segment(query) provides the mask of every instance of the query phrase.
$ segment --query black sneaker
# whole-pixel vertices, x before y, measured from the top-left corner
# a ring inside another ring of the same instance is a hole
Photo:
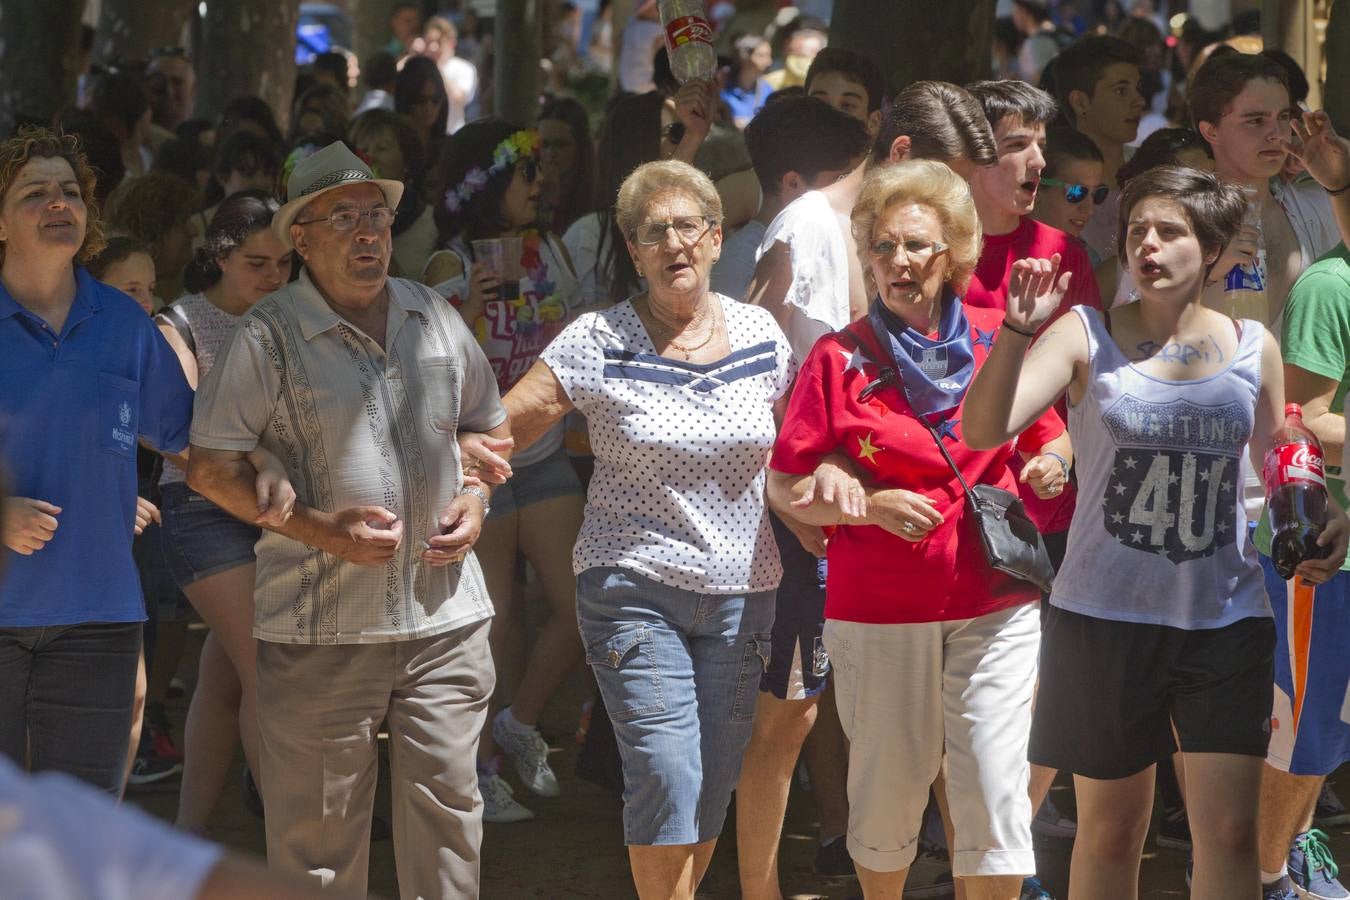
[[[1156,842],[1159,847],[1190,851],[1192,846],[1192,842],[1187,814],[1183,808],[1170,811],[1165,810],[1157,829]]]
[[[171,760],[161,758],[152,753],[135,757],[128,779],[128,786],[142,786],[165,780],[181,774],[183,770],[182,764]]]
[[[1324,782],[1316,804],[1313,821],[1314,825],[1320,828],[1336,827],[1350,823],[1350,813],[1331,787],[1330,783]]]
[[[911,865],[903,893],[904,900],[930,900],[930,898],[947,898],[954,895],[954,883],[948,855],[945,851],[921,848],[920,852]]]
[[[827,881],[857,881],[856,868],[847,849],[845,836],[841,835],[819,847],[814,859],[813,870],[817,876]]]

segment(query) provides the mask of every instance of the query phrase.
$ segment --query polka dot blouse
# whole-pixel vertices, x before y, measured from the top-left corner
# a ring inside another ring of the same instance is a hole
[[[732,352],[715,363],[697,364],[661,357],[630,302],[579,317],[541,355],[588,424],[596,464],[573,560],[574,572],[605,566],[623,567],[675,588],[703,593],[724,594],[773,590],[781,579],[781,566],[768,519],[765,466],[776,436],[772,405],[788,390],[797,367],[785,336],[767,311],[714,294],[722,304]]]

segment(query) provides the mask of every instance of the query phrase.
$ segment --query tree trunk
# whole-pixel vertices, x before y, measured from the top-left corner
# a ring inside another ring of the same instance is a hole
[[[1322,97],[1321,86],[1316,76],[1320,65],[1320,50],[1313,22],[1313,0],[1264,0],[1261,19],[1263,44],[1266,48],[1282,50],[1290,55],[1309,76],[1310,90],[1307,100],[1310,107],[1315,109],[1321,106]]]
[[[928,79],[943,80],[962,85],[989,76],[995,0],[944,0],[935,4],[918,0],[836,0],[831,23],[830,44],[864,53],[880,65],[886,77],[888,93],[893,95],[914,81]]]
[[[389,25],[391,13],[398,0],[349,0],[348,5],[352,28],[352,50],[356,55],[364,73],[365,62],[373,53],[384,48],[392,37]],[[358,86],[358,91],[364,91],[365,85]]]
[[[1325,108],[1339,133],[1343,135],[1350,134],[1350,53],[1345,50],[1350,47],[1350,0],[1334,0],[1330,9],[1325,36],[1324,51],[1326,55],[1327,75],[1323,93]]]
[[[258,95],[271,106],[284,132],[288,125],[296,71],[295,60],[296,29],[299,15],[299,0],[208,0],[207,13],[201,25],[200,57],[197,63],[198,87],[196,115],[215,119],[229,100],[242,95]]]
[[[153,48],[182,45],[184,38],[184,29],[194,13],[195,3],[191,0],[102,0],[95,34],[92,59],[96,63],[106,64],[115,60],[146,60]],[[219,0],[227,4],[233,0]]]
[[[495,115],[522,126],[533,125],[539,109],[539,65],[541,49],[541,0],[498,0],[494,34],[493,110]]]
[[[0,70],[6,74],[0,79],[0,136],[9,136],[19,124],[33,123],[47,124],[62,106],[73,101],[76,86],[80,27],[84,0],[3,0],[0,10]]]

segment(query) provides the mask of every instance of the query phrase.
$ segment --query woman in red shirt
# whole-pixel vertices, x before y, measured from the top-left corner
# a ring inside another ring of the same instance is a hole
[[[989,484],[1014,492],[1013,442],[988,451],[972,451],[960,437],[964,391],[999,335],[1002,311],[964,307],[960,297],[980,256],[982,230],[966,183],[941,162],[911,160],[870,174],[851,217],[866,280],[876,295],[868,317],[818,341],[799,374],[770,464],[769,499],[780,512],[812,525],[829,526],[825,643],[834,667],[841,723],[850,740],[848,845],[867,896],[899,896],[915,851],[927,795],[946,754],[954,875],[965,879],[968,898],[1012,900],[1035,868],[1030,829],[1027,746],[1039,642],[1038,589],[989,566],[957,476],[938,447],[939,439],[968,484]],[[1062,421],[1051,410],[1023,436],[1024,477],[1044,497],[1056,496],[1066,485],[1068,446]],[[814,498],[815,472],[830,457],[843,456],[861,480],[836,503]]]

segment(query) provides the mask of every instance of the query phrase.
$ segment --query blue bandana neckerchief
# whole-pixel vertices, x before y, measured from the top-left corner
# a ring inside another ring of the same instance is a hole
[[[911,409],[922,418],[947,417],[959,407],[974,374],[974,363],[970,329],[960,298],[949,293],[943,300],[937,339],[929,339],[908,326],[886,308],[879,298],[874,300],[869,315],[869,321],[878,340],[889,349],[901,381],[901,385]]]

